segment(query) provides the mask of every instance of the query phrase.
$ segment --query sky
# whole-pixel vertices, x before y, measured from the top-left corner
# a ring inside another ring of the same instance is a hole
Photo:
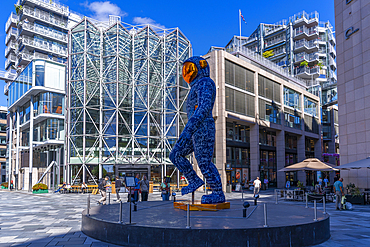
[[[329,21],[335,27],[334,16],[334,0],[312,0],[308,1],[286,0],[266,0],[262,1],[258,0],[231,0],[223,1],[215,0],[211,1],[207,0],[199,1],[181,1],[167,0],[155,1],[151,0],[133,1],[116,0],[106,1],[97,1],[53,0],[68,6],[72,10],[86,16],[101,20],[106,20],[110,14],[121,16],[123,22],[131,24],[153,24],[160,27],[167,28],[173,28],[178,27],[192,43],[193,51],[193,55],[205,55],[211,46],[215,46],[224,47],[234,35],[239,35],[239,8],[244,16],[246,23],[242,22],[242,36],[249,36],[257,27],[259,23],[266,23],[273,24],[283,19],[287,19],[291,16],[304,10],[308,13],[316,11],[320,14],[320,21]],[[2,6],[0,10],[0,41],[0,51],[5,51],[5,24],[9,16],[11,11],[15,12],[14,7],[15,0],[2,1]],[[4,70],[5,62],[5,58],[3,54],[0,58],[0,69]],[[0,105],[7,106],[6,95],[0,97]],[[0,95],[6,82],[0,81]]]

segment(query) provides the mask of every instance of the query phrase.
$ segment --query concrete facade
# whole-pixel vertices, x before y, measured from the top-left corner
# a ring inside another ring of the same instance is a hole
[[[345,164],[359,160],[364,159],[370,155],[370,103],[370,63],[370,2],[367,0],[334,0],[335,8],[336,32],[337,43],[338,83],[339,126],[340,138],[340,160],[341,164]],[[350,182],[361,188],[370,188],[370,169],[360,169],[358,170],[341,171],[341,175],[344,179],[345,184]]]
[[[320,98],[306,91],[306,85],[301,84],[292,77],[287,77],[265,66],[254,58],[242,53],[231,54],[221,50],[214,50],[203,57],[209,62],[211,69],[211,77],[215,82],[217,90],[216,102],[213,110],[216,126],[215,163],[221,175],[224,188],[228,184],[234,184],[242,181],[245,175],[245,180],[253,181],[258,175],[263,182],[264,175],[268,176],[272,187],[284,187],[286,182],[286,173],[277,171],[289,165],[289,152],[292,151],[293,163],[299,162],[309,157],[321,157],[321,117],[319,113],[314,117],[306,112],[304,99],[309,99],[318,103]],[[244,90],[237,86],[230,85],[227,78],[229,63],[246,70],[250,75],[248,80],[253,85],[253,89]],[[270,100],[266,97],[261,96],[261,78],[266,78],[273,81],[275,89],[274,100]],[[239,108],[243,102],[234,102],[235,110],[230,110],[228,104],[231,90],[235,90],[235,98],[239,95],[245,95],[246,114],[240,113]],[[288,89],[294,90],[299,96],[298,108],[294,109],[286,105],[284,93]],[[266,117],[262,117],[261,102],[266,102],[265,108],[270,104],[276,107],[277,114],[276,119]],[[292,109],[300,116],[299,124],[294,127],[289,126],[289,116],[285,113]],[[314,118],[318,125],[317,131],[308,131],[304,119],[310,119]],[[306,183],[306,173],[298,172],[295,179]],[[288,148],[287,137],[293,137],[295,145],[293,149]],[[313,145],[311,152],[307,152],[307,140],[312,140]],[[268,143],[264,143],[264,133],[267,133]],[[240,136],[246,136],[242,142]],[[319,108],[317,103],[316,108],[317,113]],[[260,156],[266,154],[266,159]],[[266,160],[265,168],[263,165]],[[237,179],[239,170],[239,179]]]

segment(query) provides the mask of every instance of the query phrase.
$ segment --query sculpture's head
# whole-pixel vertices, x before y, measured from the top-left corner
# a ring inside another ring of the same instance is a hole
[[[205,77],[209,77],[210,73],[209,66],[207,62],[204,58],[196,56],[195,56],[186,60],[183,64],[182,75],[185,81],[190,84],[192,82],[197,79],[199,79]]]

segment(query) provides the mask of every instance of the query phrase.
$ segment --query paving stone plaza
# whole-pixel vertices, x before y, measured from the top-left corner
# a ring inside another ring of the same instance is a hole
[[[52,193],[44,194],[32,194],[24,191],[10,192],[2,189],[0,192],[1,210],[0,215],[0,247],[7,246],[89,246],[93,247],[100,246],[117,246],[112,244],[107,243],[96,240],[87,236],[81,232],[81,212],[86,208],[87,202],[87,194],[79,194],[75,193],[65,194],[56,194]],[[327,211],[330,215],[331,229],[331,239],[317,246],[370,246],[370,207],[366,206],[355,205],[353,211],[335,211],[335,203],[327,203]],[[275,199],[273,190],[261,191],[259,203],[268,202],[273,203]],[[242,194],[234,192],[226,194],[228,200],[241,200]],[[159,201],[161,198],[159,193],[149,194],[149,201]],[[99,206],[96,203],[100,196],[98,195],[91,195],[91,207]],[[252,196],[253,195],[250,191],[246,191],[243,196],[248,202],[253,203]],[[305,206],[304,202],[295,202],[279,200],[279,204],[291,204]],[[195,199],[199,199],[204,193],[198,192]],[[116,203],[114,194],[111,198],[111,203]],[[184,197],[176,197],[179,199],[190,199],[189,195]],[[322,209],[322,204],[318,204],[318,210]],[[122,193],[121,198],[126,199],[126,195]],[[313,206],[312,202],[309,206]]]

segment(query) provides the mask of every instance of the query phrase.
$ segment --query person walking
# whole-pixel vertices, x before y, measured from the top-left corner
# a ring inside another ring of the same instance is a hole
[[[106,205],[106,187],[109,186],[108,181],[108,176],[106,176],[104,180],[103,180],[99,183],[98,187],[100,191],[100,193],[102,197],[98,202],[98,204],[101,204]]]
[[[139,195],[140,185],[140,178],[139,180],[140,175],[138,173],[135,178],[135,184],[136,186],[134,188],[134,202],[138,202],[139,198],[139,197],[138,193]]]
[[[146,201],[148,200],[149,186],[149,180],[146,179],[148,178],[144,175],[142,180],[140,182],[141,197],[142,201]]]
[[[268,188],[268,185],[269,181],[266,175],[264,179],[265,190],[269,189]]]
[[[259,193],[260,188],[261,184],[261,180],[260,182],[259,177],[257,177],[256,180],[255,179],[253,183],[254,187],[254,196]]]
[[[122,185],[122,183],[118,176],[116,176],[115,181],[115,189],[117,197],[117,202],[120,202],[121,201],[120,194],[119,196],[120,189]]]
[[[166,177],[164,181],[163,181],[161,185],[162,195],[161,193],[162,199],[163,201],[167,201],[169,200],[170,192],[170,177]]]
[[[334,184],[334,192],[336,195],[336,210],[342,210],[341,202],[342,200],[342,196],[344,196],[343,187],[343,178],[339,178]]]
[[[81,192],[84,194],[86,192],[87,188],[87,186],[85,182],[84,181],[81,185]]]

